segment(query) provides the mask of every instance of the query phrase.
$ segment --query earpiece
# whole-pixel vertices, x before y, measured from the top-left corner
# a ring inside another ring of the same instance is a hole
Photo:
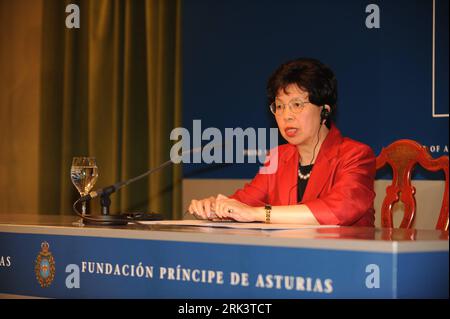
[[[321,112],[321,124],[322,124],[324,120],[328,120],[330,116],[330,111],[325,108],[325,106],[323,106]]]

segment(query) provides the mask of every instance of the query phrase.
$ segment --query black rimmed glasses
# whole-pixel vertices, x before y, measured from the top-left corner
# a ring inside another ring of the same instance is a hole
[[[311,103],[303,101],[299,98],[295,98],[290,101],[287,105],[292,113],[298,114],[299,113],[304,109],[305,105],[306,104]],[[279,116],[283,114],[286,107],[286,104],[281,103],[277,101],[276,101],[271,104],[270,105],[270,109],[273,114],[277,116]]]

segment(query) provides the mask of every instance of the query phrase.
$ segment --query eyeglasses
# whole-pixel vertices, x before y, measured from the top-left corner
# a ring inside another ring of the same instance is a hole
[[[299,114],[304,108],[305,104],[311,103],[309,102],[305,102],[298,98],[293,98],[287,105],[289,106],[289,110],[293,113]],[[277,116],[279,116],[283,114],[286,107],[286,105],[276,101],[270,104],[270,109],[273,114]]]

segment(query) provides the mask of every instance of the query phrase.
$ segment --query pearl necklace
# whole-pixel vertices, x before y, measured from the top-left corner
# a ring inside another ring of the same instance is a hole
[[[298,175],[300,179],[304,180],[308,180],[310,178],[311,172],[310,172],[305,175],[301,173],[300,168],[298,170]]]
[[[301,159],[299,162],[298,171],[298,175],[301,180],[307,180],[309,179],[311,174],[312,168],[311,166],[312,162],[310,163],[309,168],[310,168],[308,173],[306,174],[302,174],[301,170],[300,169],[301,163]]]

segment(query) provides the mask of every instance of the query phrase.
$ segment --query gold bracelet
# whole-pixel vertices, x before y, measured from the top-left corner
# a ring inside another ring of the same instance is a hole
[[[265,223],[270,223],[270,216],[272,208],[272,206],[270,205],[265,205]]]

